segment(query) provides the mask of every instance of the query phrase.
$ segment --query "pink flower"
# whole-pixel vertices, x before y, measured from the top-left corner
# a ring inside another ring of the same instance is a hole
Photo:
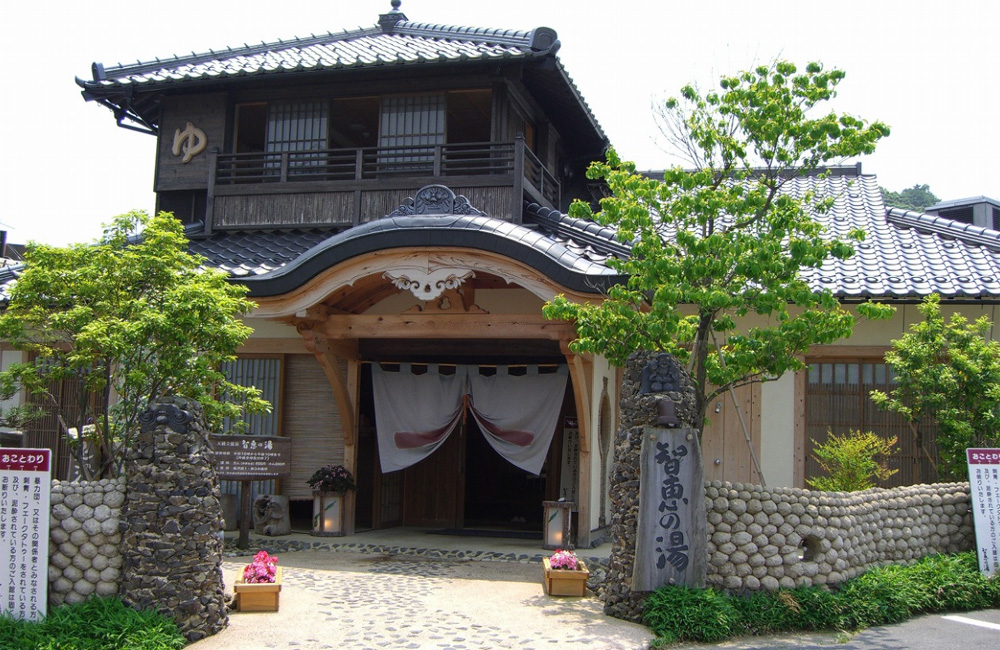
[[[275,556],[271,556],[267,552],[262,550],[255,555],[252,563],[244,567],[243,574],[243,579],[245,583],[274,583],[276,579],[276,566],[279,559]]]
[[[549,564],[552,569],[565,570],[578,570],[579,566],[579,561],[576,555],[571,551],[564,551],[560,549],[549,558]]]

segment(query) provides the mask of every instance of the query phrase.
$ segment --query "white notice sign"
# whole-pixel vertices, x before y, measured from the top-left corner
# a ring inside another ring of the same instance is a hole
[[[977,555],[981,572],[988,577],[997,574],[1000,563],[1000,449],[967,449],[967,457],[969,472],[971,499],[974,520]]]
[[[2,448],[0,452],[0,560],[2,581],[0,599],[0,611],[16,618],[37,621],[45,616],[47,605],[50,492],[50,449],[16,449]]]

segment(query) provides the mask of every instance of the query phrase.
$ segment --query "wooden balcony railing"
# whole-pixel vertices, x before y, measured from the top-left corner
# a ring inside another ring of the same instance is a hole
[[[328,191],[369,186],[389,179],[422,178],[428,179],[467,176],[520,177],[511,181],[516,185],[520,184],[540,201],[555,207],[559,205],[561,188],[556,178],[520,140],[514,142],[453,144],[398,147],[369,147],[353,149],[331,149],[273,153],[217,154],[212,186],[260,185],[308,182],[322,182],[325,187],[316,191]],[[267,189],[258,187],[253,191],[267,193]]]

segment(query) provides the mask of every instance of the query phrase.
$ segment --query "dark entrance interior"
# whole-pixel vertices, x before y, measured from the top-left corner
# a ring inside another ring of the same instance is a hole
[[[540,476],[535,476],[512,464],[495,452],[481,433],[475,421],[470,418],[466,442],[466,456],[464,522],[466,528],[494,528],[514,530],[541,530],[541,502],[545,500],[545,488],[549,467],[544,468]]]
[[[564,418],[574,414],[571,383],[567,383],[562,414],[540,476],[535,476],[511,464],[493,450],[470,415],[432,455],[404,470],[383,475],[379,466],[370,365],[366,363],[362,370],[361,411],[358,454],[358,483],[356,521],[358,529],[404,526],[449,529],[480,529],[514,531],[541,531],[542,501],[559,498]],[[393,342],[379,341],[377,346],[360,346],[366,359],[380,358],[385,361],[431,362],[442,364],[514,365],[535,363],[548,364],[565,362],[556,343],[547,341],[475,341]],[[432,344],[439,354],[420,354],[422,348]]]

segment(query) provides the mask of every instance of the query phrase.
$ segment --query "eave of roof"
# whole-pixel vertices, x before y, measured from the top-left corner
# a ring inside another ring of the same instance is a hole
[[[570,290],[597,294],[624,279],[605,265],[591,260],[541,232],[519,225],[486,216],[446,215],[391,217],[377,220],[333,235],[308,250],[280,268],[263,274],[234,277],[232,281],[247,285],[251,298],[280,295],[292,291],[329,268],[344,261],[382,250],[397,248],[429,249],[439,247],[453,247],[501,253],[528,266]]]

